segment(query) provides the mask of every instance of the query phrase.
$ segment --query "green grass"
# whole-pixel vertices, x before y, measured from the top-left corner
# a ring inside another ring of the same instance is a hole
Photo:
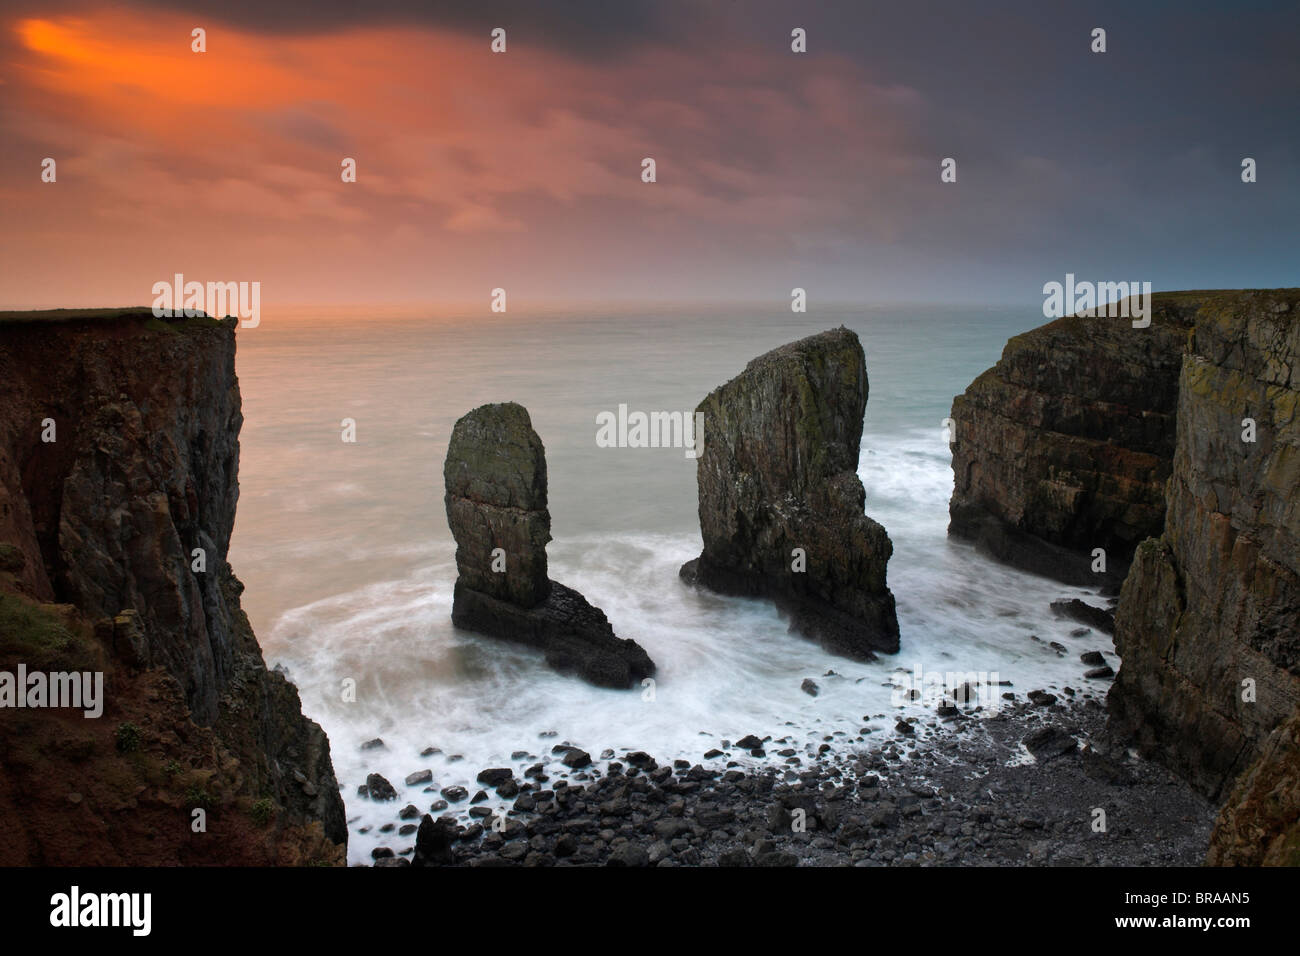
[[[141,742],[141,735],[139,730],[132,722],[123,722],[116,728],[115,741],[116,747],[119,752],[124,754],[137,752],[140,748]]]
[[[48,670],[76,670],[93,669],[94,661],[92,650],[81,636],[72,632],[54,611],[10,592],[0,592],[0,658],[17,658],[31,669]]]

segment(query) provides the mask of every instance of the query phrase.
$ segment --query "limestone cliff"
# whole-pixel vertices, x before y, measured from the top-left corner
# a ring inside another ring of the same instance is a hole
[[[704,451],[696,463],[703,553],[682,568],[683,579],[724,593],[772,598],[791,618],[792,628],[849,657],[869,658],[874,651],[896,652],[899,634],[894,599],[885,580],[892,545],[884,528],[864,513],[865,492],[856,470],[869,389],[863,349],[855,334],[842,326],[783,346],[752,360],[740,375],[708,394],[695,411],[703,413]]]
[[[1266,738],[1300,706],[1300,410],[1300,290],[1222,294],[1203,300],[1180,372],[1176,443],[1163,536],[1142,545],[1124,586],[1116,616],[1116,646],[1123,662],[1108,701],[1114,726],[1210,794],[1219,794],[1259,757]]]
[[[66,713],[27,711],[21,740],[8,720],[0,745],[9,774],[0,797],[5,832],[23,834],[19,862],[338,862],[347,832],[326,738],[320,727],[302,715],[297,692],[280,674],[268,671],[238,599],[242,588],[225,560],[235,517],[241,403],[234,366],[235,321],[202,318],[161,322],[147,310],[0,314],[0,589],[6,597],[0,651],[6,665],[62,651],[106,670],[110,693],[103,718],[72,723],[83,745],[70,765],[58,756]],[[75,775],[78,821],[68,820],[62,793],[52,807],[40,799],[51,776]],[[215,821],[206,840],[188,837],[190,811],[203,806]],[[156,842],[130,840],[143,827],[156,835]],[[104,839],[65,831],[80,826]]]
[[[457,580],[454,591],[452,618],[457,627],[538,647],[545,652],[547,662],[560,671],[574,671],[593,684],[613,688],[630,688],[655,672],[653,661],[635,641],[617,638],[604,613],[572,589],[549,580],[545,546],[551,540],[544,447],[525,409],[514,402],[480,406],[459,419],[454,426],[444,466],[445,502],[449,526],[456,541]]]
[[[1211,863],[1294,862],[1300,766],[1296,761],[1295,719],[1300,693],[1300,290],[1284,290],[1168,293],[1155,296],[1152,327],[1134,330],[1128,320],[1072,316],[1012,339],[998,365],[981,376],[954,405],[955,432],[951,533],[973,538],[1001,559],[1075,583],[1102,583],[1089,571],[1091,548],[1105,547],[1112,575],[1132,557],[1115,612],[1115,645],[1123,661],[1108,697],[1111,732],[1165,763],[1211,797],[1227,797],[1214,835]]]
[[[1164,484],[1169,476],[1174,445],[1174,422],[1181,357],[1200,293],[1155,295],[1150,327],[1136,330],[1128,318],[1069,316],[1010,339],[998,364],[981,375],[953,403],[951,432],[955,485],[950,507],[950,534],[974,541],[984,551],[1005,562],[1070,583],[1116,586],[1122,581],[1138,542],[1163,530]],[[1105,549],[1105,573],[1093,572],[1093,550]]]

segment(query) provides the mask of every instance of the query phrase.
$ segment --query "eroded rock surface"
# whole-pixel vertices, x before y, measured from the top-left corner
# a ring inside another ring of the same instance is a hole
[[[572,672],[599,686],[627,689],[654,673],[654,663],[635,641],[617,638],[604,613],[576,591],[548,579],[545,546],[551,539],[544,449],[525,409],[516,403],[482,405],[461,418],[454,427],[444,467],[445,497],[448,522],[457,543],[458,578],[454,592],[452,620],[459,627],[541,648],[550,666]]]
[[[1265,740],[1300,704],[1300,290],[1223,293],[1204,302],[1181,370],[1175,453],[1163,536],[1142,544],[1123,589],[1116,615],[1116,646],[1123,662],[1108,701],[1114,726],[1211,795],[1219,795],[1260,756]],[[1243,441],[1246,418],[1255,422],[1255,442]]]
[[[682,568],[682,578],[722,593],[772,598],[791,618],[791,627],[837,653],[860,659],[899,649],[895,602],[885,578],[892,545],[884,528],[864,513],[865,492],[856,470],[869,387],[863,349],[855,334],[842,326],[783,346],[752,360],[741,374],[705,397],[696,410],[704,415],[704,451],[696,463],[703,553]]]
[[[1138,542],[1162,532],[1164,516],[1164,485],[1171,471],[1181,357],[1201,293],[1155,295],[1150,327],[1136,330],[1128,318],[1070,316],[1011,338],[997,364],[977,378],[953,404],[952,450],[955,485],[950,507],[950,534],[972,540],[982,550],[1007,563],[1069,583],[1117,587],[1123,579]],[[1105,549],[1105,572],[1094,571],[1094,549]]]
[[[129,726],[130,752],[148,756],[86,785],[79,823],[65,820],[51,805],[19,809],[0,794],[0,819],[26,862],[341,862],[348,835],[326,735],[302,714],[298,691],[279,673],[268,670],[238,598],[243,589],[226,560],[235,516],[241,403],[235,368],[235,320],[191,319],[160,321],[144,308],[30,316],[0,315],[0,553],[6,556],[0,592],[19,624],[53,606],[67,609],[56,646],[74,648],[108,672],[104,729]],[[220,796],[227,814],[221,841],[145,840],[139,833],[166,830],[159,816]],[[32,789],[52,769],[48,758],[25,763],[21,742],[58,734],[59,714],[48,711],[29,715],[20,739],[0,741],[12,794]],[[46,652],[17,629],[4,635],[0,653],[16,663]],[[109,783],[134,786],[154,761],[170,770],[132,795],[109,794]],[[112,763],[114,746],[88,739],[84,760]],[[105,768],[84,764],[87,778]]]

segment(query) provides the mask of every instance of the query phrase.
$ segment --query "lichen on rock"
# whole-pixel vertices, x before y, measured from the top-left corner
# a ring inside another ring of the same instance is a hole
[[[449,526],[455,539],[458,577],[454,590],[452,620],[460,628],[541,648],[549,664],[559,670],[575,672],[595,685],[628,689],[655,672],[650,656],[633,640],[617,638],[604,613],[572,589],[549,580],[545,548],[551,538],[544,448],[525,408],[515,403],[481,405],[455,422],[444,466],[445,502]]]
[[[695,410],[704,415],[704,451],[696,463],[703,553],[681,569],[682,579],[722,593],[772,598],[791,619],[791,628],[818,641],[833,652],[860,659],[899,649],[895,602],[885,580],[892,545],[884,528],[864,513],[865,491],[856,472],[869,387],[863,349],[856,335],[842,326],[783,346],[752,360],[740,375],[711,392]]]
[[[1300,290],[1223,293],[1207,297],[1198,312],[1180,375],[1176,441],[1163,535],[1140,548],[1117,607],[1115,640],[1123,662],[1108,700],[1114,730],[1131,738],[1210,795],[1220,795],[1259,757],[1266,738],[1300,707],[1300,421],[1294,412],[1300,389]],[[1247,441],[1246,419],[1254,422],[1254,441]]]

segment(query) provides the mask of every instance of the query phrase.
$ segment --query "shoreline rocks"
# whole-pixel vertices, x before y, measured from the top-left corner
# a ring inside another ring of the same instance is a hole
[[[885,583],[892,545],[884,528],[864,513],[865,492],[856,472],[868,392],[864,352],[856,335],[842,326],[783,346],[752,360],[740,375],[711,392],[695,410],[704,415],[705,447],[696,464],[703,553],[680,569],[683,580],[724,594],[770,598],[790,617],[791,629],[820,642],[827,650],[856,659],[871,659],[875,652],[897,652],[899,637],[894,597]]]
[[[445,498],[448,522],[455,540],[458,577],[454,590],[452,618],[457,627],[541,648],[549,665],[562,672],[573,672],[599,686],[625,690],[655,673],[655,664],[635,641],[617,638],[604,613],[575,590],[549,580],[545,548],[551,539],[544,449],[525,408],[515,403],[483,405],[462,417],[454,426],[444,466]]]
[[[393,841],[373,865],[540,866],[679,866],[1192,865],[1203,857],[1214,813],[1206,799],[1153,762],[1129,757],[1106,738],[1104,708],[1096,697],[1043,709],[1019,701],[981,719],[964,710],[951,721],[923,715],[909,739],[823,749],[810,740],[799,747],[803,763],[742,768],[732,759],[709,764],[689,760],[659,761],[640,751],[568,774],[552,754],[549,782],[526,782],[514,802],[439,817],[425,813],[414,842]],[[750,735],[725,748],[724,758],[737,757],[759,739]],[[1100,835],[1093,828],[1096,806],[1107,807],[1109,829]]]
[[[1114,641],[1122,662],[1107,701],[1111,733],[1161,761],[1212,799],[1226,797],[1209,861],[1224,863],[1294,859],[1294,803],[1281,792],[1300,790],[1292,724],[1300,704],[1300,289],[1165,293],[1154,297],[1152,327],[1132,330],[1127,321],[1080,316],[1063,319],[1011,339],[1000,361],[955,401],[954,491],[949,532],[1012,564],[1074,583],[1112,587],[1117,573],[1127,568],[1114,615]],[[1105,610],[1076,601],[1053,602],[1053,610],[1105,631]],[[1089,558],[1093,547],[1106,549],[1107,574],[1093,573]],[[1099,665],[1084,677],[1108,680],[1109,667]]]

